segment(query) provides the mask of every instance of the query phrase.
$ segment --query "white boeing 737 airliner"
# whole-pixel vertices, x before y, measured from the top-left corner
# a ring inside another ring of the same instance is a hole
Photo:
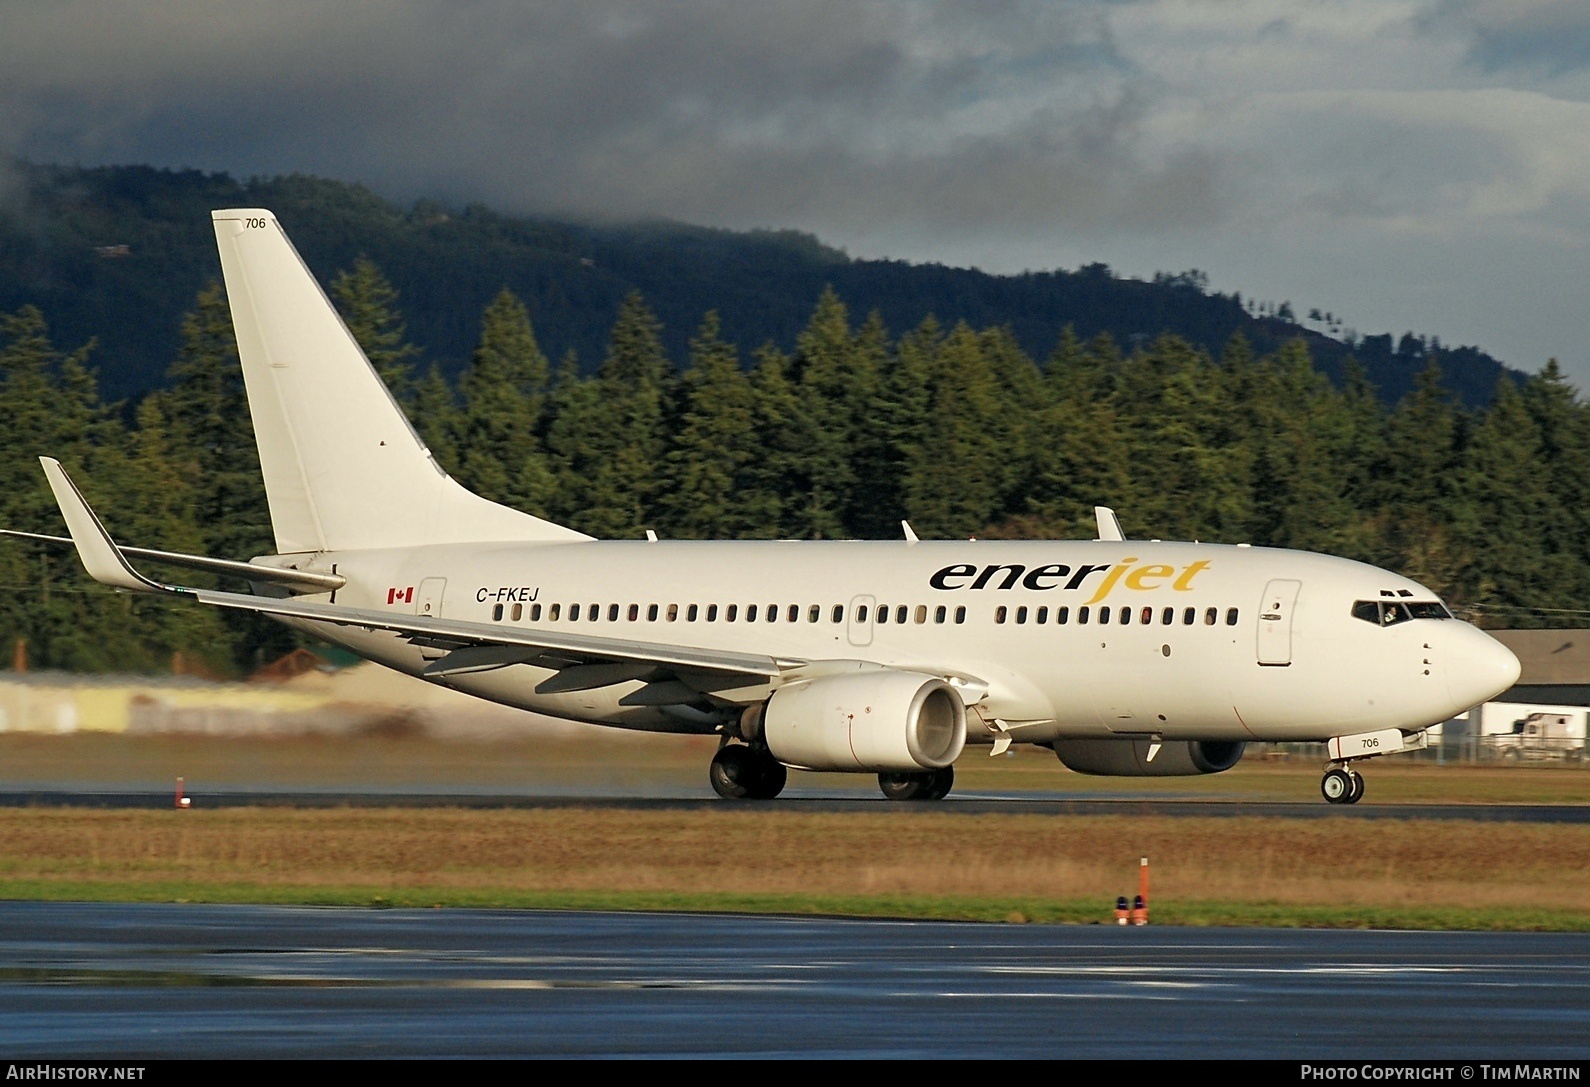
[[[1075,771],[1126,776],[1193,775],[1230,769],[1249,741],[1330,741],[1322,792],[1330,802],[1353,803],[1364,791],[1355,761],[1423,746],[1426,728],[1507,690],[1520,674],[1511,651],[1450,613],[1431,591],[1399,575],[1341,558],[1286,550],[1123,539],[1113,512],[1099,508],[1099,540],[1067,542],[918,541],[908,528],[899,542],[601,541],[470,494],[435,463],[269,210],[216,210],[213,215],[278,553],[244,562],[117,546],[56,460],[42,462],[84,567],[107,586],[262,613],[391,668],[497,702],[574,720],[639,730],[720,735],[709,779],[724,798],[773,798],[790,768],[875,774],[891,799],[943,798],[965,745],[1043,744]],[[132,559],[201,569],[249,581],[249,594],[160,583],[135,570]]]

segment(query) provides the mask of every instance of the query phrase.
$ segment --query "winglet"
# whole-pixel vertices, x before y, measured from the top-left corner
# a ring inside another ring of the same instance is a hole
[[[1098,526],[1098,541],[1123,542],[1124,537],[1117,517],[1113,509],[1103,506],[1095,506],[1094,510]]]
[[[144,592],[165,592],[167,587],[146,578],[134,570],[56,459],[41,456],[41,464],[85,569],[97,582],[123,589]]]

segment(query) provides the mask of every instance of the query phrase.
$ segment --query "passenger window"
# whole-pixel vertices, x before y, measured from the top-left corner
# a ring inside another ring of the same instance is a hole
[[[560,617],[560,604],[554,604],[550,606],[548,617],[550,621],[557,621]]]
[[[1007,608],[1004,606],[997,606],[995,613],[995,620],[996,624],[1005,624],[1007,616]]]
[[[1102,625],[1108,625],[1111,620],[1111,614],[1112,610],[1110,606],[1101,606],[1099,609],[1099,623]]]
[[[1132,609],[1128,606],[1122,606],[1119,611],[1119,621],[1121,625],[1129,625],[1132,617]]]
[[[918,624],[922,624],[926,622],[927,616],[927,607],[924,605],[917,605],[914,611],[913,616],[914,622]]]
[[[1042,625],[1048,621],[1048,606],[1041,606],[1037,608],[1035,619],[1035,624]]]
[[[1239,609],[1235,608],[1228,608],[1226,615],[1226,626],[1234,626],[1238,623],[1239,613]]]
[[[532,622],[540,621],[541,617],[542,607],[539,603],[532,605],[530,614],[530,618]]]
[[[756,621],[758,612],[758,606],[754,604],[746,606],[746,619],[747,623]]]
[[[619,620],[620,607],[617,603],[609,606],[608,621],[615,622]]]
[[[868,609],[867,605],[858,605],[856,615],[856,622],[861,623],[866,623],[868,616]]]
[[[580,620],[581,605],[577,604],[570,605],[568,612],[568,620],[572,622]]]
[[[879,605],[876,609],[875,621],[879,624],[887,624],[889,620],[890,609],[888,605]]]
[[[670,604],[667,609],[666,616],[667,621],[672,622],[677,621],[678,615],[678,604]]]
[[[1140,621],[1143,625],[1150,625],[1153,620],[1153,607],[1144,607],[1141,612]]]
[[[766,622],[772,623],[778,621],[779,609],[778,605],[768,605],[766,609]]]
[[[725,620],[732,623],[736,621],[738,609],[738,605],[732,604],[726,607],[725,616]]]
[[[1028,616],[1028,608],[1025,606],[1019,606],[1016,611],[1016,622],[1019,624],[1026,624]]]
[[[659,605],[653,603],[648,606],[647,619],[650,623],[657,621],[659,613]]]
[[[786,618],[788,622],[798,622],[799,618],[799,606],[793,604],[788,606]]]
[[[954,620],[956,624],[964,624],[966,617],[966,608],[963,606],[957,606],[955,613],[955,618]]]
[[[946,606],[940,605],[935,608],[934,615],[934,622],[937,624],[942,624],[946,621],[947,615],[947,610]]]
[[[1171,625],[1174,623],[1175,611],[1174,607],[1167,607],[1163,609],[1162,618],[1162,625]]]
[[[493,621],[500,621],[503,617],[504,606],[501,604],[497,604],[493,606],[492,617]]]
[[[1087,625],[1089,621],[1090,609],[1088,606],[1081,606],[1078,610],[1077,618],[1080,625]]]
[[[638,620],[639,616],[639,607],[636,603],[628,606],[627,617],[628,621],[633,622]]]
[[[844,616],[844,612],[843,605],[837,604],[832,607],[831,621],[836,624],[843,622]]]
[[[907,621],[908,611],[908,607],[904,605],[899,605],[896,609],[896,613],[895,620],[897,624],[903,624]]]
[[[1062,606],[1056,609],[1056,623],[1059,625],[1067,625],[1069,618],[1069,606]]]
[[[816,623],[820,621],[820,617],[821,609],[819,605],[813,604],[808,608],[808,621],[811,623]]]
[[[688,606],[686,614],[686,621],[691,622],[697,621],[698,615],[698,604],[692,604]]]
[[[718,615],[718,605],[714,604],[708,606],[706,616],[707,622],[715,622]]]
[[[521,620],[523,612],[523,605],[519,603],[512,604],[510,617],[512,621],[517,622]]]
[[[1218,608],[1210,607],[1206,609],[1204,619],[1205,625],[1215,625],[1217,621]]]
[[[1188,607],[1184,609],[1183,618],[1183,625],[1194,625],[1196,616],[1196,608],[1192,607]]]

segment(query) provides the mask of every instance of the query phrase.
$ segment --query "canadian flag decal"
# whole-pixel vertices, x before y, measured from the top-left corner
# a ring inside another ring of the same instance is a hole
[[[412,603],[413,599],[414,588],[411,586],[403,588],[389,588],[387,603],[390,605],[396,603]]]

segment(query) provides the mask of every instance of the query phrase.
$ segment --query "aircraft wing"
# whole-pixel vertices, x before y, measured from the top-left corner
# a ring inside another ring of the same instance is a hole
[[[758,683],[807,662],[766,656],[506,626],[185,587],[154,581],[133,568],[56,459],[40,458],[85,570],[97,581],[123,590],[183,596],[206,604],[289,618],[395,632],[412,643],[444,651],[425,671],[431,677],[486,670],[518,663],[534,663],[560,672],[537,688],[543,693],[589,689],[637,679],[680,678],[697,690],[729,690]]]

